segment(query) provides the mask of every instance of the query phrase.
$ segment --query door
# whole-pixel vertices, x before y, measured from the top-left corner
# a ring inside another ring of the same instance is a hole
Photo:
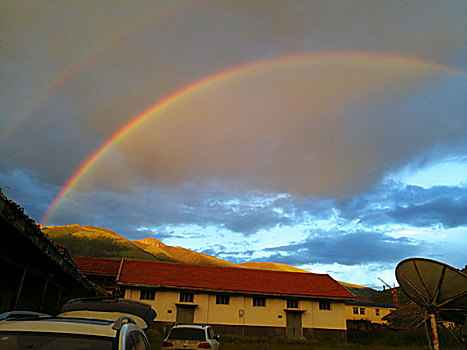
[[[286,334],[287,338],[292,339],[300,339],[303,337],[302,324],[302,313],[300,312],[287,312],[286,315]]]
[[[190,308],[178,306],[177,308],[176,323],[179,324],[193,324],[194,320],[194,308]]]

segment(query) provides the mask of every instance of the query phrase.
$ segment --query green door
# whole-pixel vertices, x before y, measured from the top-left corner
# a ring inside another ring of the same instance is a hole
[[[303,337],[302,322],[302,313],[300,312],[287,312],[286,315],[286,334],[287,338],[292,339],[300,339]]]
[[[177,306],[177,310],[176,321],[177,324],[193,324],[194,320],[194,308],[189,308],[185,307]]]

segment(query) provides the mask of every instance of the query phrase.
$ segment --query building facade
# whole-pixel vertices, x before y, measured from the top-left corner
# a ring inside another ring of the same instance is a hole
[[[346,339],[345,301],[353,300],[354,296],[329,276],[321,274],[259,270],[242,268],[215,267],[143,261],[124,259],[119,262],[119,269],[115,279],[117,287],[125,298],[141,301],[151,304],[158,315],[156,322],[163,332],[176,323],[212,324],[217,332],[223,334],[300,339],[305,338],[313,339],[332,338],[342,340]],[[86,262],[87,269],[91,269],[92,261],[101,266],[106,259],[91,259]],[[116,260],[108,262],[114,267],[107,270],[115,272]],[[76,260],[78,266],[85,266],[83,258]]]
[[[346,319],[350,321],[368,321],[374,324],[387,324],[387,321],[382,318],[387,315],[391,312],[397,309],[395,305],[391,304],[378,303],[362,301],[346,301],[345,304]]]

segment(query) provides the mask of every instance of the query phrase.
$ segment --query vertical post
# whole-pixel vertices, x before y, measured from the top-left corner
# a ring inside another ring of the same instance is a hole
[[[13,307],[13,310],[16,310],[20,299],[20,295],[21,295],[24,282],[27,270],[28,268],[28,266],[27,263],[24,267],[24,269],[19,286],[18,287],[16,295],[15,300]]]
[[[48,274],[46,278],[46,279],[43,292],[42,295],[40,306],[40,307],[39,311],[43,311],[44,304],[47,293],[48,284],[49,282],[50,274]]]
[[[59,287],[59,295],[58,293],[56,308],[55,313],[58,313],[59,309],[60,309],[62,296],[62,291],[63,289],[61,285]]]
[[[439,345],[437,327],[436,322],[436,318],[434,314],[430,314],[430,320],[433,336],[433,348],[434,350],[438,350],[440,349]]]

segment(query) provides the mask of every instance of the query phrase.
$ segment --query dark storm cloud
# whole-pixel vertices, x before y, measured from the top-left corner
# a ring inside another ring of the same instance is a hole
[[[367,193],[357,196],[346,202],[335,202],[336,206],[339,210],[341,217],[347,220],[358,220],[363,225],[371,226],[378,225],[404,224],[416,227],[422,227],[441,226],[447,228],[453,228],[467,225],[467,188],[460,186],[436,186],[427,189],[423,187],[392,182],[387,182]]]
[[[75,1],[51,4],[20,2],[3,2],[1,73],[7,79],[0,89],[5,106],[0,113],[2,127],[10,122],[64,72],[69,72],[70,65],[77,73],[49,95],[40,106],[29,115],[2,150],[8,168],[35,169],[40,178],[52,184],[63,185],[84,160],[114,133],[149,106],[192,83],[224,70],[250,62],[307,52],[346,51],[384,52],[394,55],[403,54],[455,66],[465,65],[464,44],[465,4],[456,1],[448,6],[433,1],[428,7],[424,1],[394,5],[389,2],[358,1],[347,4],[340,1],[286,3],[279,1],[263,2],[179,2],[165,12],[166,3],[157,1],[133,5],[120,1],[104,4]],[[286,112],[279,109],[281,101],[309,102],[312,97],[322,101],[329,99],[334,106],[340,99],[333,89],[312,92],[307,85],[298,84],[288,98],[283,94],[270,96],[264,109],[239,103],[255,95],[247,93],[230,103],[244,108],[250,133],[234,128],[230,120],[224,120],[227,130],[216,130],[213,138],[194,138],[195,132],[209,130],[229,109],[195,121],[172,133],[159,144],[150,137],[134,141],[135,153],[127,154],[132,168],[154,180],[151,170],[156,169],[156,182],[162,187],[170,185],[162,180],[178,184],[198,174],[200,169],[228,180],[240,178],[254,187],[261,186],[273,191],[312,194],[352,195],[366,190],[380,180],[386,172],[403,165],[440,144],[452,150],[456,139],[465,138],[466,128],[463,113],[465,109],[463,79],[454,79],[419,92],[416,88],[400,89],[400,96],[392,90],[376,98],[341,107],[345,112],[335,116],[335,111],[321,107],[298,116],[288,113],[300,104],[291,103]],[[153,143],[155,148],[164,149],[170,162],[161,167],[145,143]],[[268,165],[264,144],[278,147],[275,153],[269,148],[266,153],[278,161]],[[346,78],[339,72],[328,83],[334,87]],[[357,91],[358,79],[347,76],[350,89]],[[222,150],[235,159],[224,167]],[[259,85],[261,95],[270,85],[267,80]],[[245,225],[231,223],[233,229],[242,230]],[[236,140],[233,148],[231,142],[224,148],[225,139]],[[361,95],[372,96],[370,91],[363,89]],[[181,143],[174,139],[173,134],[180,134]],[[138,27],[151,16],[147,26]],[[107,180],[108,171],[103,170],[102,177]],[[216,101],[210,96],[209,107]],[[353,100],[344,93],[343,100]],[[407,88],[407,80],[399,83]],[[216,135],[227,136],[217,140]]]
[[[274,253],[269,256],[259,260],[266,261],[273,261],[297,266],[316,263],[327,264],[337,263],[344,265],[356,265],[370,263],[384,263],[396,261],[406,257],[416,255],[423,250],[423,244],[404,237],[400,238],[393,238],[382,232],[364,231],[347,232],[341,231],[322,231],[310,234],[306,240],[302,242],[294,244],[264,249],[264,251]]]
[[[47,209],[49,204],[53,199],[52,193],[56,192],[58,187],[41,182],[33,172],[21,169],[11,169],[7,171],[0,171],[0,186],[4,194],[11,200],[15,202],[23,208],[26,214],[38,222],[43,212]]]

